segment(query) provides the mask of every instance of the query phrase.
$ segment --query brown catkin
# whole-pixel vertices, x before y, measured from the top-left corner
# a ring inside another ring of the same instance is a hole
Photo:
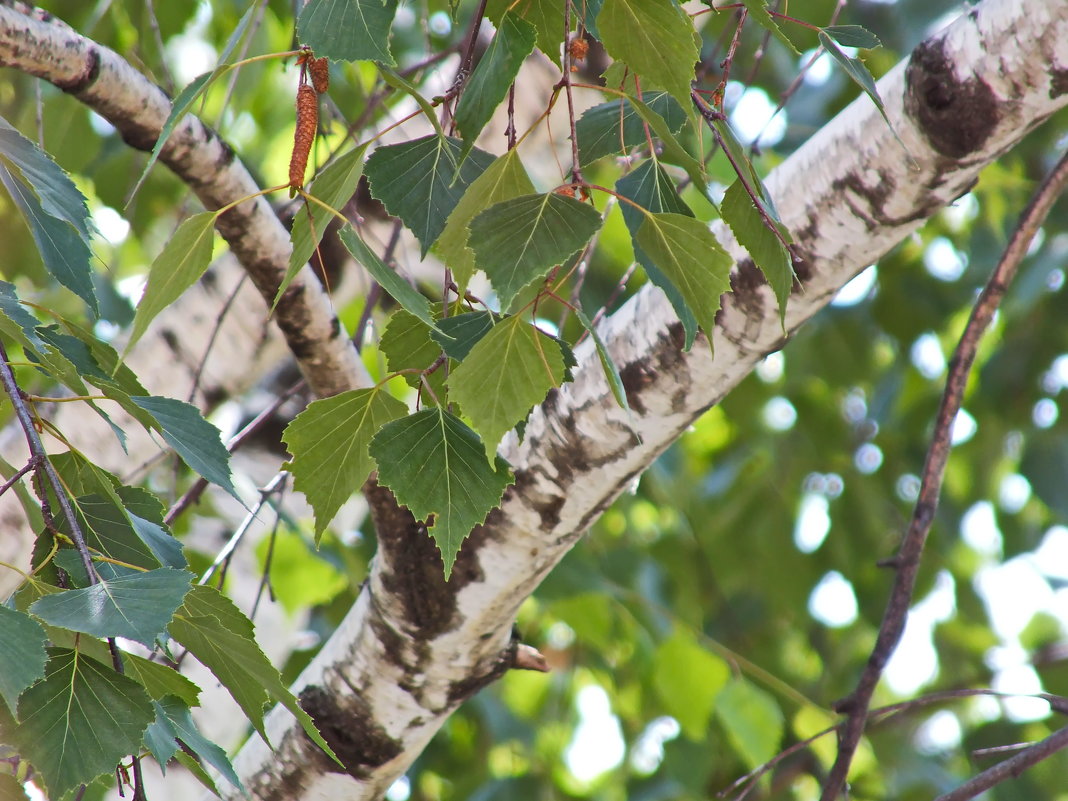
[[[311,148],[316,134],[318,122],[318,95],[311,85],[301,84],[298,89],[296,104],[296,124],[293,150],[289,170],[289,186],[294,189],[302,189],[304,184],[304,177]]]
[[[324,94],[328,91],[329,85],[329,65],[327,57],[323,57],[316,59],[312,59],[308,61],[307,66],[311,79],[313,85],[317,93]]]

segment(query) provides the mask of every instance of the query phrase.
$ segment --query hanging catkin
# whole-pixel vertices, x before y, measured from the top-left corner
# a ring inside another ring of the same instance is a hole
[[[311,79],[313,85],[317,93],[324,94],[328,91],[329,85],[329,65],[327,57],[323,57],[316,59],[311,59],[307,62],[307,66]]]
[[[301,84],[298,89],[296,104],[296,124],[293,150],[289,170],[289,185],[291,189],[303,189],[304,177],[312,144],[315,137],[318,124],[318,97],[314,88],[307,84]]]

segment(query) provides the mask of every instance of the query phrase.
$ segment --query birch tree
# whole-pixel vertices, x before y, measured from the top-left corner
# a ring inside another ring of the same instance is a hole
[[[391,3],[313,0],[294,18],[253,2],[220,48],[218,64],[169,96],[134,59],[109,48],[89,17],[82,32],[51,14],[16,1],[0,3],[0,64],[58,88],[107,122],[139,160],[118,191],[135,211],[153,181],[188,188],[194,196],[155,252],[142,298],[119,336],[94,321],[110,319],[91,258],[91,216],[81,188],[45,153],[31,132],[0,121],[2,182],[31,232],[48,278],[14,270],[0,293],[5,388],[22,443],[6,451],[4,524],[24,551],[22,584],[0,616],[4,639],[17,644],[0,662],[3,731],[15,770],[58,799],[114,769],[143,797],[141,760],[178,761],[224,798],[382,798],[463,703],[515,671],[546,671],[545,644],[527,641],[515,624],[523,606],[600,517],[677,440],[830,303],[842,287],[974,187],[981,174],[1063,106],[1068,4],[987,0],[927,37],[875,84],[855,49],[878,53],[876,36],[835,16],[801,22],[758,0],[724,8],[646,2],[486,5],[433,11],[452,38],[403,44]],[[875,686],[900,636],[937,499],[949,434],[980,332],[1064,180],[1055,169],[1005,251],[987,312],[977,312],[953,364],[913,519],[900,550],[868,555],[895,567],[870,632],[868,668],[851,664],[846,699],[830,714],[832,696],[804,705],[786,734],[769,670],[674,627],[658,633],[653,657],[661,700],[688,740],[700,743],[715,718],[738,762],[758,772],[820,720],[841,746],[810,771],[828,800],[865,775]],[[332,544],[334,515],[362,485],[376,547],[349,609],[290,687],[257,647],[247,615],[214,586],[244,532],[290,476],[312,512],[296,526],[313,545]],[[789,55],[824,50],[858,97],[775,167],[737,138],[728,112],[741,65],[762,63],[743,47]],[[278,475],[252,496],[233,480],[226,442],[203,414],[260,381],[285,343],[313,400],[286,427]],[[243,71],[259,68],[288,75],[294,135],[282,168],[229,142],[205,120],[241,109]],[[197,660],[226,688],[254,731],[231,762],[192,722],[199,688],[170,668]],[[232,497],[248,520],[201,569],[175,538],[209,483],[208,517]],[[150,457],[161,442],[184,462],[168,510],[148,488],[118,477]],[[607,272],[597,260],[620,241],[648,280],[632,292],[630,267],[608,280],[600,314],[583,309],[583,285]],[[367,275],[348,331],[327,263],[332,246]],[[1016,756],[1021,770],[1060,747],[1061,732]],[[83,402],[42,415],[49,381]],[[546,113],[557,149],[533,149]],[[299,46],[278,52],[278,19]],[[214,371],[205,376],[198,354],[218,348]],[[216,232],[231,256],[212,264]],[[975,793],[999,780],[976,770]],[[121,456],[101,439],[127,437]],[[162,30],[148,3],[145,30]],[[398,59],[423,47],[423,63]],[[1056,501],[1036,487],[1055,520]],[[418,120],[390,133],[403,114]]]

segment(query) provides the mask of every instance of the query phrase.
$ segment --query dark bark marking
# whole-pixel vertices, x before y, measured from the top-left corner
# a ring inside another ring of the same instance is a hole
[[[514,628],[509,645],[500,653],[487,673],[468,677],[450,684],[448,695],[448,708],[453,708],[474,695],[483,688],[496,681],[515,665],[516,650],[519,643],[518,633]]]
[[[647,409],[641,399],[640,392],[655,381],[655,375],[643,359],[625,364],[619,371],[621,382],[625,391],[628,402],[631,408],[636,414],[645,416]]]
[[[1053,67],[1050,72],[1050,84],[1049,95],[1050,99],[1055,99],[1068,92],[1068,69],[1057,67]]]
[[[403,743],[388,735],[384,729],[375,723],[370,707],[358,696],[346,696],[344,705],[338,703],[338,697],[318,686],[310,685],[300,692],[299,703],[312,718],[323,737],[344,765],[348,774],[358,779],[368,779],[373,770],[399,755],[404,749]],[[317,750],[323,770],[339,774],[339,766],[324,753]]]
[[[731,272],[730,278],[731,290],[734,305],[738,308],[748,317],[755,318],[762,317],[765,313],[765,297],[761,289],[769,284],[763,273],[749,257],[738,262],[736,269]]]
[[[76,95],[89,87],[97,80],[100,70],[100,53],[94,46],[87,51],[85,68],[82,73],[68,80],[55,80],[54,84],[65,92]]]
[[[955,73],[953,60],[947,55],[944,37],[923,42],[912,52],[906,72],[906,89],[905,108],[936,151],[952,159],[959,160],[980,149],[992,133],[1000,117],[998,100],[990,86],[977,76],[960,79]]]

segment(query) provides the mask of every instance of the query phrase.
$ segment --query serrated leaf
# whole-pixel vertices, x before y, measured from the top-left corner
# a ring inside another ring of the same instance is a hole
[[[646,159],[635,170],[619,179],[615,188],[620,195],[633,201],[650,212],[656,213],[669,212],[693,217],[692,211],[678,195],[674,184],[655,159]],[[684,348],[690,350],[698,329],[697,321],[678,288],[665,275],[636,241],[637,233],[645,219],[645,215],[630,203],[621,203],[620,208],[626,225],[631,235],[636,261],[641,264],[651,282],[663,291],[671,303],[684,328],[685,335]]]
[[[637,75],[668,91],[684,108],[690,106],[690,86],[694,76],[694,66],[700,57],[693,25],[686,13],[674,2],[648,2],[644,0],[615,0],[604,4],[596,19],[601,41],[612,58],[627,64]]]
[[[152,320],[198,280],[210,264],[213,247],[215,213],[203,212],[184,220],[150,267],[145,291],[137,307],[131,335],[125,349],[127,353],[143,334]]]
[[[354,259],[363,265],[384,290],[407,311],[422,321],[431,328],[437,329],[437,323],[431,310],[430,301],[381,260],[366,244],[349,224],[339,231],[339,237]]]
[[[0,696],[14,715],[20,694],[44,675],[46,659],[46,635],[40,624],[22,612],[0,605],[0,642],[4,643],[0,651]]]
[[[157,718],[150,728],[159,726],[159,734],[171,739],[177,749],[176,738],[203,761],[215,768],[225,779],[244,793],[246,792],[224,750],[203,735],[193,720],[188,707],[175,698],[168,697],[152,703]],[[163,759],[153,750],[154,755],[162,768],[173,754],[173,750]],[[146,744],[149,735],[146,731]]]
[[[893,129],[877,90],[873,77],[862,61],[846,54],[825,30],[820,30],[818,35],[821,44],[837,63],[844,69],[847,74],[873,101],[889,127]]]
[[[368,160],[365,169],[372,195],[383,203],[389,213],[401,219],[420,241],[423,257],[441,234],[448,218],[468,188],[491,164],[495,157],[475,147],[464,157],[465,150],[461,140],[433,135],[395,145],[378,147]]]
[[[148,694],[137,683],[94,660],[67,649],[50,648],[45,678],[22,694],[18,708],[21,722],[14,730],[12,740],[19,752],[31,762],[46,786],[49,797],[60,798],[69,790],[112,770],[124,756],[135,752],[141,743],[143,733],[154,717]]]
[[[520,17],[518,13],[509,10],[498,23],[496,33],[464,88],[457,105],[454,117],[456,126],[465,141],[469,143],[474,141],[505,97],[523,62],[534,48],[536,34],[534,26]]]
[[[822,31],[835,40],[838,44],[863,49],[875,49],[880,47],[881,43],[877,36],[860,25],[841,25],[824,27]]]
[[[720,295],[729,290],[729,273],[733,262],[705,224],[691,217],[672,213],[650,214],[639,228],[636,240],[657,266],[678,289],[700,325],[707,335],[711,346],[716,313],[720,306]]]
[[[46,269],[53,278],[85,301],[95,316],[99,313],[92,277],[91,252],[86,240],[73,225],[66,221],[48,214],[31,188],[16,178],[0,160],[0,183],[4,184],[12,200],[26,221]]]
[[[795,54],[800,55],[800,52],[794,43],[790,40],[767,10],[767,0],[742,0],[744,6],[748,9],[750,17],[771,33],[791,50]]]
[[[91,220],[86,200],[66,172],[46,153],[7,122],[4,118],[0,117],[0,156],[14,165],[24,181],[33,191],[46,215],[67,223],[72,226],[88,247],[90,241]]]
[[[592,206],[555,192],[525,195],[498,203],[482,212],[471,221],[469,243],[474,252],[476,265],[486,273],[498,295],[502,309],[507,310],[521,289],[546,275],[552,268],[580,250],[601,226],[601,216]]]
[[[614,397],[619,405],[628,412],[629,417],[631,412],[622,380],[617,368],[609,353],[605,343],[589,318],[581,308],[576,307],[574,310],[576,317],[593,341],[603,370]]]
[[[367,450],[372,437],[384,424],[405,414],[406,406],[379,387],[345,392],[332,397],[314,401],[287,426],[282,438],[293,457],[286,467],[294,476],[295,488],[305,494],[314,511],[316,542],[343,503],[361,487],[375,466]]]
[[[234,698],[258,733],[267,741],[263,723],[263,709],[269,699],[281,704],[295,716],[308,736],[337,762],[337,757],[322,738],[311,719],[282,681],[278,672],[270,663],[255,642],[252,624],[231,601],[212,588],[198,584],[187,594],[184,603],[175,614],[169,628],[171,636],[186,648],[212,672]]]
[[[555,0],[489,0],[485,14],[499,27],[507,12],[519,17],[535,29],[537,46],[542,53],[559,65],[560,61],[561,44],[563,39],[563,15],[561,5]]]
[[[448,218],[447,223],[436,244],[435,248],[450,269],[461,292],[465,290],[475,272],[474,252],[468,247],[470,221],[479,213],[494,204],[522,195],[534,193],[535,189],[526,172],[518,155],[518,150],[513,149],[498,158],[472,183]]]
[[[136,534],[131,521],[124,508],[109,497],[93,493],[73,498],[74,507],[89,547],[107,557],[129,565],[151,569],[162,567],[158,559]],[[58,530],[70,536],[70,526],[65,517],[57,517]]]
[[[135,404],[149,412],[158,423],[161,435],[189,467],[208,481],[216,484],[240,500],[232,483],[229,462],[229,454],[222,443],[219,430],[202,416],[195,406],[175,399],[156,396],[132,398]]]
[[[31,613],[48,624],[102,638],[121,637],[139,642],[152,649],[158,636],[163,632],[191,585],[193,576],[187,571],[163,568],[157,570],[114,577],[82,589],[71,589],[41,598],[29,607]]]
[[[727,190],[720,206],[722,218],[730,227],[738,241],[749,253],[757,267],[763,272],[774,292],[779,305],[780,320],[785,332],[785,312],[795,278],[791,263],[791,255],[774,231],[767,226],[740,180],[736,180]],[[781,223],[773,221],[777,228],[785,231]]]
[[[431,331],[430,336],[452,360],[462,361],[476,344],[492,329],[501,316],[488,311],[468,312],[439,320],[439,328],[449,336],[447,337]]]
[[[13,338],[28,346],[39,349],[45,348],[45,343],[39,336],[36,329],[40,323],[20,302],[17,295],[16,288],[13,284],[0,280],[0,324],[4,317],[13,324],[13,328],[4,327],[3,331]]]
[[[654,109],[635,97],[629,96],[629,100],[634,106],[637,113],[650,127],[662,144],[662,159],[682,167],[697,187],[705,187],[708,182],[704,164],[689,153],[680,143],[663,117]]]
[[[297,24],[297,34],[299,41],[311,47],[317,55],[344,61],[371,60],[390,66],[396,64],[389,50],[390,31],[397,8],[397,0],[310,0],[300,13]]]
[[[613,154],[625,154],[629,149],[646,143],[646,130],[641,117],[631,102],[625,97],[591,107],[576,121],[576,134],[578,138],[581,164],[585,165],[602,157]],[[646,106],[662,117],[672,134],[678,134],[687,120],[687,115],[672,96],[665,92],[650,92],[645,95]]]
[[[484,448],[477,434],[456,417],[440,408],[426,409],[388,424],[381,429],[371,442],[370,453],[379,465],[378,481],[392,490],[401,504],[408,507],[417,519],[425,522],[432,514],[435,520],[428,530],[441,552],[446,580],[450,574],[461,544],[475,526],[481,524],[490,510],[498,506],[505,487],[513,481],[504,459],[495,458],[495,468],[486,461]]]
[[[660,643],[654,656],[654,670],[653,683],[665,711],[678,721],[686,737],[699,742],[706,738],[708,726],[719,695],[730,678],[730,669],[723,659],[706,650],[687,632],[678,628],[669,638]]]
[[[778,753],[783,733],[784,723],[782,710],[770,695],[743,678],[735,677],[722,691],[716,700],[716,715],[737,753],[750,768],[755,769],[764,764]]]
[[[141,684],[152,699],[158,700],[168,696],[175,696],[188,706],[199,706],[200,687],[173,668],[158,662],[154,662],[134,654],[123,654],[124,667],[127,675]],[[79,643],[84,647],[84,637]],[[110,663],[110,653],[105,655]]]
[[[331,221],[329,216],[318,204],[304,203],[294,217],[290,235],[292,248],[286,273],[275,295],[275,305],[295,277],[310,259]],[[331,208],[339,211],[354,194],[363,171],[363,156],[367,147],[362,146],[350,150],[323,169],[306,191]]]
[[[424,389],[421,375],[411,370],[427,370],[441,355],[442,349],[431,337],[433,331],[418,318],[401,308],[391,315],[379,341],[379,349],[386,356],[388,368],[392,372],[406,371],[402,376],[408,385],[416,389]],[[425,377],[435,397],[423,392],[422,399],[424,404],[446,403],[445,371],[437,370]]]
[[[475,430],[481,437],[489,464],[493,464],[497,448],[504,434],[525,418],[533,406],[543,400],[549,389],[559,386],[564,381],[564,362],[559,346],[534,326],[517,317],[510,317],[497,324],[473,347],[468,355],[449,376],[448,383],[451,397],[457,400]]]

